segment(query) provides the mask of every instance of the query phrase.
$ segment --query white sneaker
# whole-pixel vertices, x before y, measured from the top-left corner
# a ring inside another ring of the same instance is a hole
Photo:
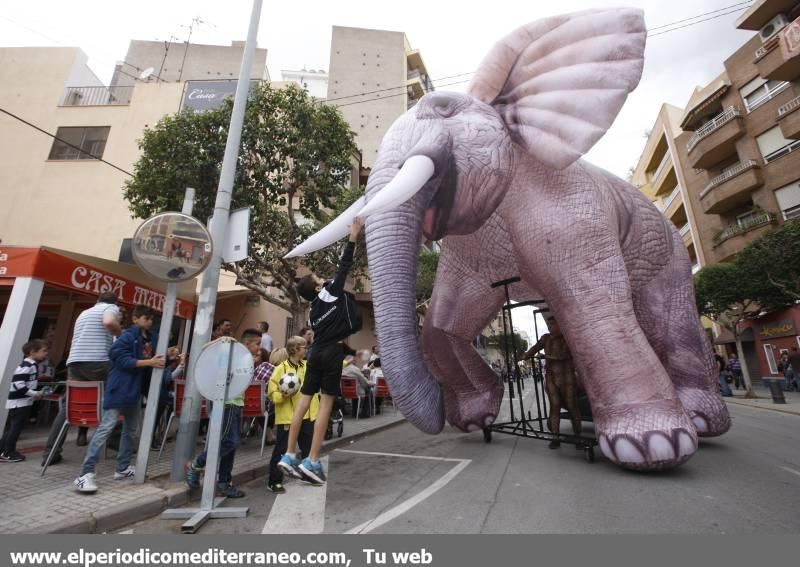
[[[75,479],[74,484],[77,491],[83,493],[93,493],[97,492],[98,488],[96,482],[96,477],[95,473],[87,473]]]
[[[124,470],[115,472],[114,476],[114,480],[122,480],[124,479],[133,478],[135,474],[135,467],[130,465]]]

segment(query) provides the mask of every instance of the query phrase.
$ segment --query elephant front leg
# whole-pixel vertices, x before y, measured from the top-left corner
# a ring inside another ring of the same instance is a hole
[[[497,314],[503,303],[503,292],[460,278],[457,286],[448,284],[447,277],[438,276],[430,310],[426,317],[423,333],[423,349],[429,366],[441,384],[444,395],[447,421],[453,426],[463,431],[476,431],[494,423],[502,401],[504,392],[503,383],[475,349],[473,341]]]
[[[697,450],[697,439],[695,429],[686,413],[667,373],[649,343],[638,323],[633,310],[628,279],[621,255],[611,242],[604,251],[601,239],[594,237],[581,240],[599,244],[600,250],[594,248],[590,262],[582,261],[569,252],[564,252],[562,257],[570,260],[545,267],[532,265],[526,272],[533,275],[531,283],[541,289],[548,304],[558,320],[572,350],[576,367],[583,377],[592,406],[598,440],[603,453],[614,462],[631,469],[652,470],[674,467],[684,462]],[[557,251],[552,257],[560,257]]]

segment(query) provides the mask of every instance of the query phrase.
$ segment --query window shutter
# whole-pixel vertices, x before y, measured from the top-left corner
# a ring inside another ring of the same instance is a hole
[[[776,126],[756,138],[756,140],[762,155],[765,158],[771,154],[790,144],[792,142],[783,137],[780,127]]]
[[[794,207],[800,206],[800,183],[796,182],[788,186],[779,189],[775,191],[775,195],[781,210],[786,211]]]
[[[746,97],[753,93],[765,84],[767,80],[759,76],[754,79],[745,85],[740,89],[740,94],[742,99],[746,99]]]

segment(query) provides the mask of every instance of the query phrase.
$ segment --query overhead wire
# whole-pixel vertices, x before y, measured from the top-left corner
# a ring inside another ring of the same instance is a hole
[[[5,109],[0,106],[0,112],[1,112],[38,131],[80,152],[89,156],[93,159],[106,164],[131,177],[134,175],[128,171],[81,148],[55,135]]]
[[[648,37],[654,37],[720,18],[746,9],[753,3],[749,2],[743,2],[692,17],[651,28],[648,32]],[[7,110],[0,108],[1,112],[40,132],[101,162],[106,164],[127,175],[133,177],[132,173],[116,165],[90,153],[75,145],[68,142]],[[386,92],[406,87],[405,84],[383,89],[329,99],[325,102],[341,100]],[[401,92],[380,97],[374,99],[357,101],[334,105],[338,108],[360,104],[364,104],[393,97],[406,95],[406,90]],[[5,16],[0,15],[1,18],[57,43],[64,44],[44,34],[17,22]],[[473,74],[476,72],[472,71],[431,80],[442,81]],[[468,83],[470,78],[458,81],[439,85],[438,88],[458,85]],[[136,66],[123,61],[123,63],[139,70]],[[665,30],[654,34],[649,32],[661,29]],[[120,70],[123,75],[132,76]],[[685,24],[676,27],[677,24]]]

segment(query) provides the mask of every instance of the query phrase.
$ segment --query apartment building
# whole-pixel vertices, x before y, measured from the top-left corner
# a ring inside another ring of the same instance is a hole
[[[290,82],[296,84],[301,88],[308,91],[309,95],[317,99],[324,101],[327,96],[329,77],[328,73],[324,70],[304,69],[298,70],[282,70],[281,74],[283,82]]]
[[[356,135],[356,142],[361,152],[364,167],[372,167],[384,134],[398,117],[414,106],[423,95],[434,90],[421,54],[418,50],[413,49],[404,33],[398,32],[334,26],[332,36],[327,100],[338,107]]]
[[[15,277],[31,276],[30,250],[50,248],[66,260],[48,258],[47,263],[85,274],[96,273],[93,282],[129,282],[121,285],[131,292],[127,302],[137,302],[146,296],[154,307],[159,307],[158,291],[164,287],[129,265],[119,263],[125,238],[130,240],[142,219],[132,219],[121,190],[140,155],[138,142],[146,128],[154,126],[163,116],[188,108],[200,111],[216,106],[235,91],[236,79],[216,79],[215,60],[221,73],[230,73],[235,59],[237,74],[242,51],[236,42],[231,46],[215,46],[220,53],[202,63],[191,59],[191,54],[211,53],[210,46],[191,46],[181,81],[152,79],[104,85],[87,66],[87,55],[77,48],[0,48],[0,107],[80,148],[82,152],[8,116],[0,115],[0,172],[0,200],[0,320],[7,311]],[[235,283],[234,277],[222,272],[216,316],[232,319],[236,332],[268,320],[275,343],[281,345],[293,329],[289,314]],[[54,363],[60,359],[73,319],[99,289],[71,273],[51,279],[54,285],[46,288],[32,326],[39,337],[50,325],[57,327],[60,333]],[[153,65],[159,53],[140,47],[154,42],[133,42],[128,54],[138,54],[134,66]],[[365,313],[365,329],[356,346],[367,349],[375,343],[369,308]],[[265,50],[258,50],[262,65],[252,67],[251,81],[266,77]],[[194,301],[194,289],[182,290],[187,307]],[[185,320],[192,320],[193,309],[182,311]],[[85,151],[109,163],[90,158]],[[140,288],[154,292],[143,296]]]
[[[684,240],[692,255],[687,233],[691,235],[697,266],[703,266],[731,260],[747,245],[787,221],[800,216],[800,72],[800,2],[785,0],[758,0],[738,19],[737,28],[754,32],[753,37],[723,62],[724,72],[709,84],[695,90],[683,112],[667,105],[662,108],[632,179],[678,227],[686,219]],[[776,362],[781,350],[800,345],[800,308],[786,310],[749,323],[745,335],[748,360],[765,376],[778,374]],[[716,344],[727,344],[732,338],[723,334]]]
[[[675,226],[680,232],[696,272],[707,263],[702,248],[696,244],[694,235],[699,233],[695,211],[687,192],[687,184],[684,173],[686,165],[676,145],[676,138],[681,134],[680,121],[683,111],[675,106],[664,104],[661,109],[651,129],[645,148],[631,177],[631,182],[638,187]]]

